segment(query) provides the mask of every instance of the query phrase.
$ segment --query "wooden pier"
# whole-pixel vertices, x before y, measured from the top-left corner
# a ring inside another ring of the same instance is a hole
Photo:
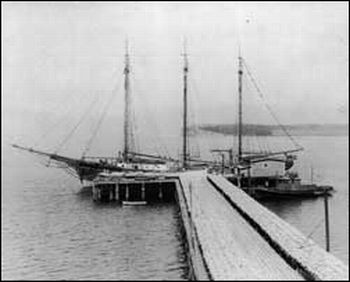
[[[183,173],[179,175],[178,193],[180,205],[184,220],[189,222],[186,226],[188,244],[193,244],[189,249],[191,258],[194,277],[198,279],[227,280],[349,280],[348,268],[344,263],[320,247],[310,239],[306,238],[303,234],[261,205],[241,190],[233,185],[222,176],[208,174],[202,171]]]
[[[165,193],[174,197],[179,205],[186,239],[185,245],[190,265],[190,275],[192,280],[349,280],[348,266],[326,251],[293,227],[261,205],[241,190],[219,175],[209,174],[204,171],[189,171],[170,174],[165,177],[150,177],[143,179],[123,179],[113,186],[106,182],[106,186],[111,200],[125,199],[130,201],[130,194],[134,195],[132,200],[163,199]],[[94,188],[94,198],[101,196],[101,184],[99,189]]]
[[[178,178],[177,174],[151,173],[147,173],[142,175],[125,174],[119,175],[109,175],[106,177],[102,176],[94,180],[92,187],[93,201],[101,201],[108,202],[112,201],[123,202],[160,202],[158,201],[167,202],[175,199],[176,188],[175,182]]]

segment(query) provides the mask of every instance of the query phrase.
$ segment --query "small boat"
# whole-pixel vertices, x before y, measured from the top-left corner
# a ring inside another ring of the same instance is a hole
[[[134,206],[147,205],[147,202],[145,201],[122,201],[122,204],[125,206]]]

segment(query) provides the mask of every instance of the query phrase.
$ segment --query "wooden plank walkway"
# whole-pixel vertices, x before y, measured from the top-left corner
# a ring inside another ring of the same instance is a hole
[[[294,228],[251,198],[221,176],[207,174],[203,171],[179,173],[180,184],[178,193],[183,193],[186,205],[182,204],[181,210],[186,206],[190,213],[192,223],[187,226],[192,226],[190,232],[195,233],[201,252],[200,254],[209,272],[209,277],[214,280],[314,280],[324,280],[341,279],[348,280],[347,267],[339,260],[316,245],[313,241],[308,239]]]

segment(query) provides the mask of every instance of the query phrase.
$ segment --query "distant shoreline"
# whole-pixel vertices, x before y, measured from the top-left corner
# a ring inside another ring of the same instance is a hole
[[[294,125],[285,125],[283,126],[289,134],[297,136],[348,136],[348,124],[296,124]],[[242,129],[243,135],[250,136],[256,135],[259,136],[280,136],[285,135],[284,131],[280,126],[274,125],[245,124]],[[206,124],[198,127],[201,130],[227,135],[237,135],[238,131],[238,127],[237,124]]]

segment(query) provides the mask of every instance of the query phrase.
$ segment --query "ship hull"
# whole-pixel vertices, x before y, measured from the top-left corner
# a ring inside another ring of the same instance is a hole
[[[326,193],[328,195],[330,195],[331,188],[325,189],[327,190],[320,188],[321,187],[314,185],[316,186],[312,189],[308,189],[290,190],[286,190],[270,189],[261,187],[257,187],[249,189],[251,191],[247,192],[252,195],[254,197],[258,199],[267,198],[312,198],[322,196]],[[249,190],[247,189],[243,189],[247,191]]]
[[[253,197],[258,199],[265,198],[305,198],[316,197],[324,195],[325,193],[330,194],[333,189],[331,186],[319,186],[315,184],[302,184],[299,179],[297,180],[287,179],[278,177],[273,177],[252,177],[250,181],[246,178],[241,178],[242,189],[247,193]],[[238,186],[239,181],[237,177],[231,177],[227,177],[230,182]],[[264,185],[260,184],[264,183]]]

